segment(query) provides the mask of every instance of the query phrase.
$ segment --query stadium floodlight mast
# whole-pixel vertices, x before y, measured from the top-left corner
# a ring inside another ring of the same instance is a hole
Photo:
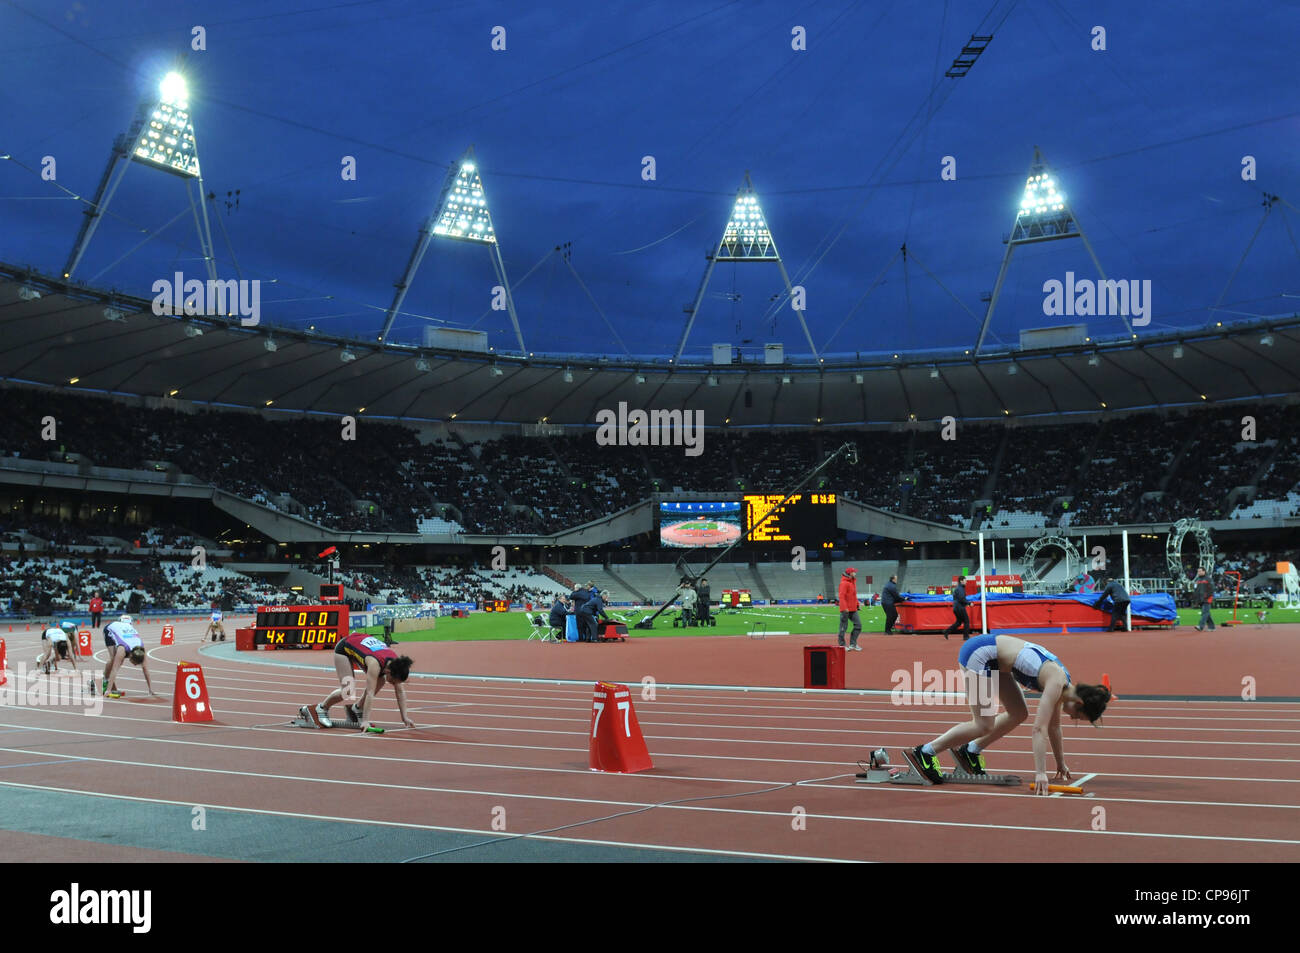
[[[1007,247],[974,350],[977,355],[982,348],[1015,250],[1019,246],[1063,239],[1081,238],[1102,281],[1106,280],[1106,275],[1082,227],[1074,215],[1066,197],[1060,190],[1059,181],[1043,157],[1036,145],[1019,208],[1010,234],[1004,241]],[[1133,329],[1126,316],[1121,316],[1126,328],[1131,335]]]
[[[451,165],[432,215],[422,226],[403,275],[395,285],[396,291],[379,336],[380,345],[384,344],[430,243],[434,237],[487,246],[497,279],[505,294],[505,301],[521,353],[527,354],[503,260],[472,144],[461,157]]]
[[[117,137],[94,198],[87,210],[64,271],[65,280],[72,277],[131,162],[179,177],[184,181],[209,280],[216,280],[217,275],[211,229],[207,211],[187,82],[181,72],[173,70],[161,79],[157,97],[149,97],[141,102],[129,131]]]
[[[743,182],[737,192],[732,211],[715,251],[707,257],[708,263],[695,299],[686,309],[687,321],[672,363],[679,363],[706,294],[711,275],[718,262],[763,262],[776,264],[783,279],[787,296],[793,299],[794,294],[791,282],[766,220],[751,180],[750,173],[746,170]],[[802,310],[795,310],[814,358],[819,357]]]

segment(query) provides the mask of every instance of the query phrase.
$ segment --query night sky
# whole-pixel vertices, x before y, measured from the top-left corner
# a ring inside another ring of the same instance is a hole
[[[1294,312],[1300,289],[1300,104],[1295,61],[1300,2],[942,2],[798,2],[548,3],[268,0],[98,2],[94,0],[0,0],[0,155],[0,260],[61,274],[85,204],[105,167],[111,145],[164,74],[183,55],[221,275],[263,279],[263,321],[374,339],[421,225],[431,213],[450,164],[473,143],[529,350],[558,353],[669,354],[747,169],[794,282],[805,285],[811,335],[822,353],[971,346],[983,316],[1036,144],[1054,168],[1109,277],[1152,280],[1155,316],[1145,333]],[[75,278],[148,297],[153,280],[203,271],[182,180],[133,164]],[[497,349],[516,348],[506,313],[489,310],[493,273],[484,247],[435,241],[392,332],[394,341],[415,342],[430,321],[486,330]],[[793,311],[771,307],[783,284],[774,265],[726,263],[718,266],[686,354],[701,359],[713,342],[808,351]],[[1042,283],[1067,272],[1096,276],[1081,241],[1019,249],[994,322],[993,343],[1015,344],[1019,329],[1061,323],[1042,314]],[[943,77],[970,34],[995,37],[964,79]],[[1265,194],[1279,196],[1229,288],[1228,284],[1264,215]],[[189,51],[193,26],[206,27],[206,52]],[[1257,158],[1257,181],[1242,181],[1242,156]],[[955,157],[957,181],[940,181],[942,157]],[[597,309],[555,248],[564,244]],[[341,158],[356,157],[357,181],[341,180]],[[57,183],[39,177],[44,156],[57,160]],[[806,27],[807,51],[791,50],[793,27]],[[657,180],[642,181],[642,156],[656,158]],[[506,51],[491,49],[493,27],[505,27]],[[1091,49],[1096,25],[1106,28],[1106,52]],[[1094,319],[1094,334],[1115,332],[1115,319]]]

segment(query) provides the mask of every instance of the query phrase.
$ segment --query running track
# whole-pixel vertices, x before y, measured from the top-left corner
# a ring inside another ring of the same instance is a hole
[[[42,861],[221,860],[663,860],[754,859],[849,861],[1300,861],[1300,702],[1123,700],[1123,676],[1113,674],[1120,698],[1099,728],[1064,725],[1065,749],[1075,777],[1089,774],[1088,797],[1035,798],[1018,789],[970,787],[920,788],[855,784],[856,761],[881,744],[892,750],[933,737],[966,715],[964,706],[892,705],[887,695],[834,695],[657,687],[655,700],[632,696],[656,768],[633,776],[596,774],[586,769],[591,685],[447,677],[412,679],[407,691],[418,727],[366,738],[345,729],[315,732],[286,725],[299,704],[318,699],[337,684],[325,652],[234,654],[227,646],[195,652],[200,623],[177,625],[181,644],[150,650],[157,699],[148,699],[139,669],[118,678],[128,697],[104,701],[102,716],[88,717],[75,708],[0,707],[0,804],[6,804],[0,848],[8,859]],[[617,667],[617,652],[655,653],[671,672],[673,656],[699,647],[697,640],[657,639],[618,645],[497,648],[500,664],[526,677],[529,652],[567,653],[576,680],[593,664]],[[200,658],[218,723],[174,725],[170,703],[176,661]],[[1029,735],[1023,725],[989,756],[991,770],[1033,777]],[[805,638],[757,641],[726,639],[730,651],[781,656],[797,671]],[[11,669],[28,656],[27,639],[8,634]],[[889,655],[915,656],[927,642],[888,642]],[[383,694],[377,722],[397,724],[391,693]],[[435,658],[446,645],[411,646]],[[883,637],[863,637],[864,658]]]

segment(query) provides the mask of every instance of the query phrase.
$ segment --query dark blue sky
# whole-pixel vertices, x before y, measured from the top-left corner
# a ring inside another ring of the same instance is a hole
[[[1155,331],[1293,311],[1300,291],[1300,214],[1277,203],[1216,313],[1212,311],[1261,219],[1264,192],[1300,207],[1300,102],[1294,62],[1300,2],[1189,4],[1182,2],[871,2],[475,3],[291,0],[97,2],[92,0],[0,0],[0,150],[16,161],[0,162],[0,259],[61,272],[84,206],[34,174],[47,154],[57,159],[58,185],[90,198],[115,138],[200,24],[208,46],[186,60],[206,188],[241,191],[237,211],[213,204],[221,275],[232,276],[231,247],[247,276],[276,281],[263,289],[263,320],[373,337],[449,163],[474,143],[529,349],[540,352],[672,353],[705,265],[747,168],[793,279],[808,288],[808,319],[818,348],[837,353],[968,345],[978,325],[923,269],[979,316],[993,284],[1035,144],[1043,149],[1109,276],[1153,280]],[[133,165],[76,278],[140,294],[176,269],[202,274],[189,213],[128,255],[128,251],[187,207],[180,180]],[[498,349],[515,347],[506,315],[488,310],[493,274],[484,248],[436,242],[407,299],[393,339],[415,342],[426,317],[487,330]],[[702,358],[711,342],[784,341],[792,351],[807,351],[792,311],[768,312],[781,280],[772,265],[719,265],[687,353]],[[1078,240],[1018,250],[993,329],[996,341],[1014,342],[1019,328],[1060,323],[1041,314],[1043,280],[1094,272]],[[980,24],[996,37],[965,79],[942,74]],[[572,242],[572,263],[608,320],[602,319],[558,256],[523,275],[560,243]],[[895,264],[850,317],[850,312],[905,241],[915,261]],[[1258,182],[1241,181],[1241,156],[1258,158]],[[341,156],[357,157],[358,181],[340,180]],[[957,158],[957,182],[939,180],[942,156]],[[791,27],[807,27],[807,52],[791,51]],[[658,181],[641,181],[641,156],[656,157]],[[1092,26],[1107,28],[1107,52],[1090,49]],[[493,26],[506,27],[507,51],[490,49]]]

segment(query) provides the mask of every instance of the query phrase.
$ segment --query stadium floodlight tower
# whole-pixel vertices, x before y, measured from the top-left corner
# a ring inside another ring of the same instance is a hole
[[[72,277],[131,162],[174,175],[184,180],[209,280],[216,280],[215,256],[203,187],[187,82],[179,71],[171,71],[161,80],[157,98],[150,97],[142,101],[129,131],[117,137],[93,201],[87,209],[76,240],[64,270],[65,280]]]
[[[771,262],[777,265],[785,285],[786,294],[793,300],[794,294],[790,279],[764,216],[748,171],[746,171],[743,182],[738,190],[731,214],[715,251],[711,254],[695,299],[687,309],[687,321],[674,358],[674,365],[680,363],[681,357],[705,296],[712,273],[718,262]],[[803,309],[795,309],[814,358],[818,355],[806,322]]]
[[[1081,238],[1102,280],[1107,280],[1104,271],[1082,227],[1078,222],[1064,194],[1060,191],[1058,180],[1044,159],[1039,148],[1035,146],[1034,155],[1017,215],[1010,234],[1004,241],[1007,247],[980,331],[975,350],[976,355],[980,352],[990,325],[1013,254],[1018,246],[1064,239]],[[1124,316],[1125,325],[1132,334],[1128,319]]]
[[[484,188],[471,145],[461,157],[450,167],[433,214],[422,226],[404,273],[395,286],[395,295],[379,337],[380,344],[385,342],[432,238],[436,237],[482,245],[488,248],[494,271],[504,292],[505,301],[521,353],[527,354],[497,237],[493,224]]]

